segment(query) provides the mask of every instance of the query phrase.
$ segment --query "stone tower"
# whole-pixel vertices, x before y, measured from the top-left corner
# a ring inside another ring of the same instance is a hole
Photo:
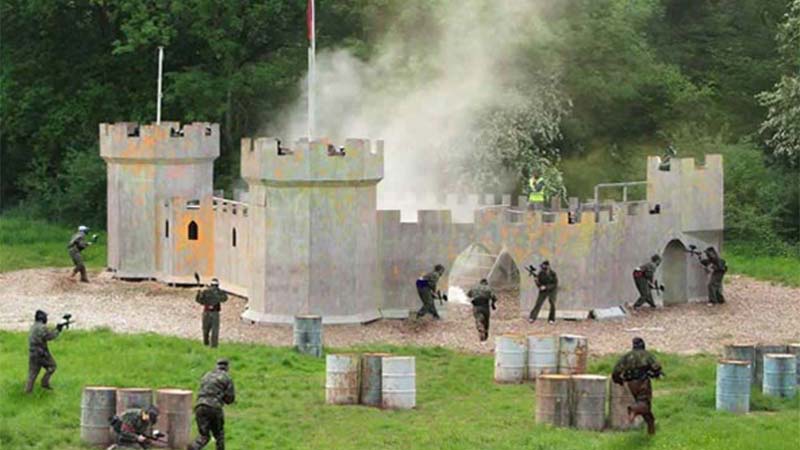
[[[213,183],[213,162],[219,155],[219,129],[217,124],[193,123],[182,126],[177,122],[162,122],[158,124],[142,125],[132,123],[100,124],[100,152],[107,165],[107,191],[108,267],[116,272],[118,278],[157,278],[164,281],[189,281],[194,270],[209,276],[213,273],[213,215],[211,210]]]
[[[344,155],[338,152],[328,153],[328,142],[300,142],[287,154],[280,154],[278,141],[268,138],[242,139],[241,160],[241,174],[249,186],[249,246],[251,275],[248,288],[249,308],[242,316],[246,320],[271,323],[290,323],[297,314],[321,314],[325,323],[359,323],[379,318],[382,304],[382,277],[377,239],[376,186],[383,176],[383,142],[378,140],[373,150],[368,140],[352,139],[346,141]]]

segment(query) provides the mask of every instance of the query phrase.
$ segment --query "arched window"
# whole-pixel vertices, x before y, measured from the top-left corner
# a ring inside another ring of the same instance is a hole
[[[188,226],[188,239],[191,240],[197,240],[198,238],[198,226],[196,222],[195,221],[191,221]]]
[[[165,238],[169,238],[169,220],[166,220],[165,223]]]
[[[236,247],[237,245],[237,232],[236,228],[233,228],[232,231],[232,247]]]

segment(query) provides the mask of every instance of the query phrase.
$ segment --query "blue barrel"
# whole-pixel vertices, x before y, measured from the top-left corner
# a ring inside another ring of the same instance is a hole
[[[795,355],[797,362],[797,370],[796,368],[797,376],[797,384],[800,385],[800,343],[796,343],[792,344],[789,344],[788,349],[788,353]]]
[[[717,365],[716,382],[716,409],[720,411],[727,411],[735,413],[745,413],[749,412],[750,403],[751,381],[751,365],[750,361],[733,360],[720,360]]]
[[[760,344],[756,346],[756,351],[754,375],[755,380],[754,383],[759,389],[763,387],[763,380],[764,366],[763,368],[764,355],[772,353],[775,354],[783,354],[787,353],[787,345],[780,345]]]
[[[293,345],[298,352],[317,357],[321,357],[323,353],[322,338],[322,318],[319,316],[309,315],[295,316],[294,327],[294,336]]]
[[[764,354],[764,363],[763,394],[770,396],[778,396],[786,398],[793,398],[796,393],[796,379],[797,362],[796,357],[791,354]]]
[[[724,346],[723,359],[724,360],[745,361],[750,362],[751,378],[751,385],[756,385],[758,380],[757,380],[755,375],[756,363],[756,346],[752,343],[737,343]]]

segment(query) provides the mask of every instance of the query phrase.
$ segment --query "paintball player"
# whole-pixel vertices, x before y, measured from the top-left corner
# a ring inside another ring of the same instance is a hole
[[[203,305],[202,328],[204,345],[216,348],[218,344],[220,321],[221,304],[228,300],[227,294],[219,288],[219,279],[213,278],[210,283],[209,287],[198,292],[196,296],[196,302]]]
[[[417,292],[423,304],[415,316],[419,319],[429,312],[433,316],[435,320],[441,319],[435,307],[434,296],[442,297],[436,288],[438,281],[444,273],[445,269],[443,265],[437,263],[432,271],[425,274],[416,281]]]
[[[48,318],[46,312],[38,309],[35,313],[35,321],[30,329],[29,340],[29,368],[28,377],[25,389],[25,393],[31,393],[36,379],[41,369],[45,368],[45,373],[41,381],[41,385],[43,389],[51,390],[50,380],[57,367],[56,362],[49,350],[48,345],[48,341],[56,339],[60,334],[65,325],[59,323],[54,330],[46,326]]]
[[[659,165],[659,171],[669,171],[671,164],[671,159],[677,155],[677,151],[674,146],[670,143],[665,151],[664,155],[660,164]]]
[[[67,247],[70,256],[74,265],[70,278],[73,278],[76,273],[80,273],[80,282],[89,282],[81,253],[82,251],[93,243],[86,240],[86,234],[89,230],[89,228],[83,225],[78,227],[78,231],[72,236]],[[93,235],[93,240],[95,240],[97,235]]]
[[[540,266],[540,271],[535,276],[535,281],[538,291],[538,295],[536,303],[534,307],[531,311],[528,319],[529,323],[533,323],[538,317],[539,312],[545,300],[548,299],[550,307],[548,318],[548,323],[555,323],[557,291],[558,287],[558,280],[556,272],[551,269],[549,261],[543,261]]]
[[[662,376],[661,367],[652,354],[645,350],[645,341],[637,336],[633,341],[633,349],[621,357],[613,369],[612,376],[613,382],[620,385],[626,384],[636,402],[628,408],[629,419],[632,423],[637,415],[641,415],[647,425],[648,434],[655,434],[655,418],[651,410],[652,388],[650,379]]]
[[[634,269],[633,274],[633,278],[637,289],[639,293],[639,297],[632,307],[639,308],[645,303],[655,309],[656,305],[653,299],[651,290],[656,288],[654,277],[655,272],[661,261],[660,255],[655,254],[651,257],[651,261]]]
[[[195,410],[195,416],[199,435],[193,443],[187,446],[187,450],[200,450],[208,444],[212,433],[214,437],[217,450],[224,450],[224,414],[223,409],[224,405],[233,403],[235,399],[234,383],[228,372],[229,364],[227,359],[218,359],[215,370],[206,373],[201,380]]]
[[[710,274],[708,284],[708,300],[709,304],[723,304],[725,301],[722,291],[723,287],[722,281],[727,269],[726,262],[719,255],[713,247],[708,247],[704,252],[706,257],[700,259],[700,262]]]
[[[155,430],[153,435],[148,432],[150,427],[157,423],[159,411],[157,407],[150,405],[147,409],[134,408],[128,409],[123,413],[121,417],[115,416],[111,418],[111,425],[116,434],[116,444],[109,446],[107,450],[111,450],[123,448],[133,448],[138,449],[147,448],[154,444],[162,444],[158,446],[163,446],[164,442],[159,440],[163,435]]]
[[[530,178],[528,183],[529,191],[528,202],[529,200],[529,208],[534,209],[542,209],[545,201],[544,194],[544,180],[539,177],[537,173],[533,173]]]
[[[488,338],[491,311],[490,310],[490,304],[492,311],[496,309],[497,298],[488,284],[488,281],[484,278],[476,285],[468,291],[467,295],[471,300],[473,307],[473,315],[475,319],[476,327],[479,334],[480,341],[486,341]]]

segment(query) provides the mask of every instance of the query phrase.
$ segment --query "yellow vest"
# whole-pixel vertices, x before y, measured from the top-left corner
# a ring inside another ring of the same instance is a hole
[[[531,189],[528,200],[532,203],[544,203],[544,195],[543,184],[539,180],[535,185],[534,181],[529,179],[529,185]],[[540,187],[537,191],[536,184],[540,184]]]

